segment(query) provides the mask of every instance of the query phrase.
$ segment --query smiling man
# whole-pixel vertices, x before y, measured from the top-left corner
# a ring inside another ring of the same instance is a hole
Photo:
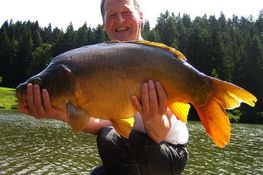
[[[139,6],[138,2],[134,1],[122,1],[103,0],[101,8],[102,15],[104,23],[105,31],[106,29],[107,34],[111,40],[118,40],[123,41],[136,40],[140,40],[142,39],[141,34],[141,25],[143,21],[143,15],[139,8]]]
[[[180,121],[167,110],[167,96],[164,89],[160,83],[150,80],[142,85],[142,101],[140,102],[134,95],[131,100],[136,108],[139,112],[134,116],[135,120],[135,125],[128,139],[122,137],[111,127],[105,127],[99,130],[97,138],[98,151],[104,165],[94,168],[90,175],[168,175],[180,174],[183,170],[186,164],[188,157],[186,146],[188,139],[188,131],[186,125]],[[101,0],[101,10],[105,31],[111,40],[127,41],[134,40],[142,40],[141,31],[141,25],[143,21],[143,13],[141,12],[138,0]]]

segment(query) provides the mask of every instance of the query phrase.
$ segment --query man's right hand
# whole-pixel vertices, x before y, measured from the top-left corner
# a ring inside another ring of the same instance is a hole
[[[27,106],[19,106],[18,111],[33,116],[38,119],[45,119],[43,118],[50,119],[55,119],[63,121],[68,123],[68,118],[66,112],[52,106],[50,100],[48,92],[46,89],[42,89],[42,91],[41,91],[39,86],[37,85],[33,85],[29,83],[27,86]]]
[[[172,114],[168,109],[167,111],[167,104],[168,98],[164,89],[160,82],[156,81],[156,82],[149,80],[148,83],[144,83],[142,86],[142,98],[141,103],[136,96],[132,96],[132,101],[136,109],[141,113],[144,124],[144,126],[145,130],[149,137],[150,137],[158,144],[165,140],[166,137],[171,127],[171,122],[170,122]]]

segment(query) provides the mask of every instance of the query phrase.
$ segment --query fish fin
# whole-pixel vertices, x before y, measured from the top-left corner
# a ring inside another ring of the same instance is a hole
[[[146,45],[160,48],[170,51],[172,53],[178,58],[184,61],[186,61],[187,60],[185,56],[179,51],[174,48],[168,46],[162,43],[153,42],[145,40],[137,40],[132,42],[135,43]]]
[[[218,147],[223,148],[230,140],[230,134],[231,130],[230,126],[230,122],[228,118],[227,114],[225,110],[216,99],[213,99],[207,103],[204,107],[195,107],[196,110],[199,116],[201,121],[210,137],[213,141]]]
[[[254,106],[256,101],[257,101],[256,97],[247,91],[237,86],[227,82],[217,79],[211,77],[215,91],[214,95],[211,98],[204,106],[199,107],[194,105],[197,112],[206,130],[210,137],[218,147],[223,147],[229,142],[231,129],[230,126],[230,122],[225,109],[233,109],[240,106],[241,101],[242,102],[246,103],[251,106]]]
[[[254,95],[242,88],[233,84],[214,78],[210,77],[212,80],[214,85],[215,85],[217,93],[215,95],[225,109],[233,109],[239,107],[242,102],[243,102],[253,107],[255,106],[255,101],[256,103],[257,99]]]
[[[134,119],[135,118],[131,117],[126,119],[121,119],[111,120],[113,126],[116,131],[122,136],[126,138],[128,138],[134,123]]]
[[[174,102],[176,103],[172,103],[169,107],[169,108],[174,115],[180,120],[186,123],[187,121],[187,117],[189,112],[190,106],[188,103],[178,102]]]
[[[82,109],[78,107],[77,107],[70,102],[69,101],[66,105],[67,110],[67,114],[69,118],[69,124],[72,128],[75,133],[80,133],[88,124],[90,118],[88,113]]]

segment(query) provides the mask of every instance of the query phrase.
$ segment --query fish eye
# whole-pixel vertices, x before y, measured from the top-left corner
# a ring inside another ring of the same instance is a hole
[[[41,79],[39,77],[37,78],[32,81],[32,85],[33,84],[36,85],[34,84],[41,85]]]

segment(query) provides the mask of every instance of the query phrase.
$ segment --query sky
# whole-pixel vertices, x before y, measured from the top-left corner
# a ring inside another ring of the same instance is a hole
[[[26,21],[30,20],[32,22],[38,20],[41,27],[46,27],[50,22],[53,27],[57,27],[64,30],[71,22],[76,30],[86,22],[88,26],[95,27],[99,24],[103,24],[100,13],[100,0],[2,0],[0,8],[0,26],[7,20],[9,21],[12,19],[14,23],[17,21]],[[210,14],[219,17],[222,11],[227,18],[232,18],[233,15],[248,17],[252,14],[253,18],[257,20],[260,10],[263,10],[263,0],[140,0],[140,4],[144,14],[144,19],[147,19],[152,27],[156,24],[156,20],[160,14],[166,11],[173,12],[177,15],[178,13],[183,14],[185,13],[191,16],[192,21],[197,16],[203,16],[205,13],[209,18]]]

